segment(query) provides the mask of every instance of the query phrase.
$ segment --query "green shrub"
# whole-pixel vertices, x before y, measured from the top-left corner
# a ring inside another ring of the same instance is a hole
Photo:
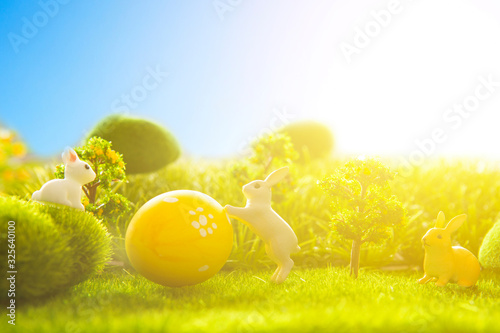
[[[87,138],[97,136],[112,142],[113,149],[121,153],[126,164],[127,174],[147,173],[155,171],[175,161],[180,155],[180,148],[174,136],[163,127],[155,123],[148,120],[121,115],[112,115],[103,119],[92,129]]]
[[[481,247],[479,253],[479,260],[483,268],[495,270],[500,270],[500,222],[497,222],[486,235],[484,239]]]
[[[111,255],[111,238],[107,230],[100,221],[90,214],[65,207],[44,206],[39,209],[47,213],[52,217],[62,236],[67,240],[70,245],[72,253],[72,263],[73,273],[71,279],[71,284],[75,284],[83,281],[91,274],[102,270],[109,259]]]
[[[283,127],[280,131],[281,132],[289,136],[295,148],[300,154],[302,161],[309,159],[315,159],[327,157],[332,152],[334,145],[333,135],[328,127],[318,122],[312,121],[301,121],[292,123]]]
[[[0,252],[0,268],[4,272],[14,269],[7,267],[7,249],[11,243],[8,239],[8,221],[15,221],[15,248],[16,298],[22,299],[46,296],[62,291],[82,281],[92,273],[102,268],[110,253],[110,238],[102,224],[90,214],[65,207],[51,207],[24,201],[10,197],[0,197],[0,247],[5,250]],[[3,290],[8,290],[7,279],[2,279],[0,285]]]
[[[59,233],[53,220],[48,214],[40,212],[35,206],[22,201],[11,198],[0,198],[0,219],[1,229],[0,233],[1,249],[0,256],[2,273],[11,270],[7,265],[7,251],[8,245],[7,230],[9,221],[15,221],[15,269],[18,273],[16,277],[16,297],[34,297],[44,295],[67,286],[72,274],[72,252],[68,241]],[[5,278],[1,280],[1,290],[8,290],[8,282]]]

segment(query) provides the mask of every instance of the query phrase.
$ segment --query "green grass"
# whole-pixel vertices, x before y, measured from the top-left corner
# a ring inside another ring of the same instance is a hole
[[[295,270],[284,284],[276,286],[267,282],[271,271],[224,271],[200,285],[180,288],[166,288],[152,283],[140,276],[122,271],[109,272],[92,278],[77,286],[71,291],[41,302],[21,305],[17,313],[17,332],[183,332],[500,332],[500,275],[484,272],[476,288],[463,289],[455,285],[439,288],[433,285],[417,285],[418,273],[404,272],[362,271],[358,280],[351,279],[346,268],[323,268],[307,270]]]

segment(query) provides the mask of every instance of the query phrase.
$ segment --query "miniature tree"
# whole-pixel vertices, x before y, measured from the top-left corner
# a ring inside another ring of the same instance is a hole
[[[94,213],[98,216],[115,217],[131,209],[128,199],[117,193],[113,192],[112,188],[114,183],[126,180],[125,165],[121,154],[111,149],[112,143],[98,137],[93,137],[88,140],[86,145],[75,149],[80,159],[86,161],[93,169],[96,174],[95,180],[83,186],[83,190],[86,196],[82,201],[87,211]],[[57,166],[55,176],[60,179],[64,179],[64,172],[65,166],[62,164]]]
[[[342,237],[348,240],[352,240],[350,263],[350,272],[356,279],[358,275],[361,244],[369,242],[378,243],[388,239],[392,230],[403,225],[405,218],[405,213],[401,203],[395,197],[390,195],[389,181],[393,179],[394,175],[387,167],[377,160],[371,159],[358,158],[350,161],[333,175],[318,183],[333,198],[332,207],[335,213],[332,219],[333,229]]]
[[[274,133],[260,137],[252,143],[252,154],[248,160],[255,165],[260,165],[262,168],[262,174],[266,175],[275,169],[287,165],[291,165],[298,157],[298,155],[289,136],[285,134],[277,133]]]
[[[292,144],[291,139],[288,135],[280,133],[271,133],[260,137],[251,143],[251,155],[247,158],[241,161],[236,161],[230,165],[230,171],[241,187],[252,179],[264,179],[271,171],[287,166],[291,167],[290,176],[282,182],[276,185],[273,196],[273,201],[281,201],[286,193],[291,189],[291,179],[293,179],[295,171],[293,167],[294,161],[298,159],[299,155]]]

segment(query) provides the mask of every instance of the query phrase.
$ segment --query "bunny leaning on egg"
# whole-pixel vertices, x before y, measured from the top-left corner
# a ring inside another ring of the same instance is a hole
[[[298,240],[294,232],[287,222],[271,208],[271,202],[272,194],[270,189],[288,175],[288,167],[283,167],[273,172],[264,180],[255,180],[243,186],[242,191],[247,200],[246,207],[234,207],[227,204],[224,209],[230,217],[235,218],[243,222],[265,242],[265,249],[267,254],[278,266],[271,278],[271,281],[278,284],[284,282],[294,265],[290,255],[299,251]]]
[[[435,227],[429,230],[422,239],[425,251],[424,268],[425,275],[417,282],[424,284],[432,280],[437,279],[436,286],[444,286],[449,282],[457,283],[459,286],[468,287],[474,286],[480,276],[480,265],[476,257],[468,250],[459,246],[451,246],[451,234],[455,231],[463,224],[467,217],[464,213],[455,217],[445,226],[445,216],[443,212],[439,212]]]
[[[77,154],[73,149],[68,147],[62,154],[62,158],[65,165],[65,179],[54,179],[49,181],[42,186],[40,190],[34,192],[32,196],[33,201],[48,202],[67,206],[84,211],[85,209],[81,202],[82,192],[82,186],[93,181],[96,177],[95,173],[88,163],[80,160]]]

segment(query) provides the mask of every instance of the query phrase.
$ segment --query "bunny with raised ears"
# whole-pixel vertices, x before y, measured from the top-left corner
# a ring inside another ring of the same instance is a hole
[[[32,199],[36,201],[48,202],[65,205],[83,211],[85,209],[81,202],[82,192],[82,186],[94,180],[97,177],[95,173],[88,163],[80,160],[76,152],[72,149],[68,147],[62,154],[62,158],[65,165],[65,178],[51,180],[43,185],[40,190],[33,192]]]
[[[451,234],[459,228],[463,224],[467,217],[464,213],[455,217],[445,226],[445,216],[443,212],[439,212],[435,227],[429,230],[422,239],[425,251],[424,268],[425,276],[418,281],[421,285],[433,280],[437,279],[436,286],[445,286],[448,282],[452,282],[464,287],[472,287],[477,281],[480,274],[480,265],[476,257],[469,251],[463,247],[451,245]]]
[[[278,215],[271,207],[271,197],[272,199],[271,187],[281,181],[288,173],[288,167],[283,167],[273,172],[264,180],[255,180],[243,186],[242,191],[247,200],[246,206],[242,208],[226,205],[225,209],[228,215],[241,221],[250,227],[265,243],[265,249],[268,256],[279,266],[271,277],[271,281],[278,284],[284,282],[293,267],[294,263],[290,255],[299,251],[298,241],[294,232],[287,222]]]

